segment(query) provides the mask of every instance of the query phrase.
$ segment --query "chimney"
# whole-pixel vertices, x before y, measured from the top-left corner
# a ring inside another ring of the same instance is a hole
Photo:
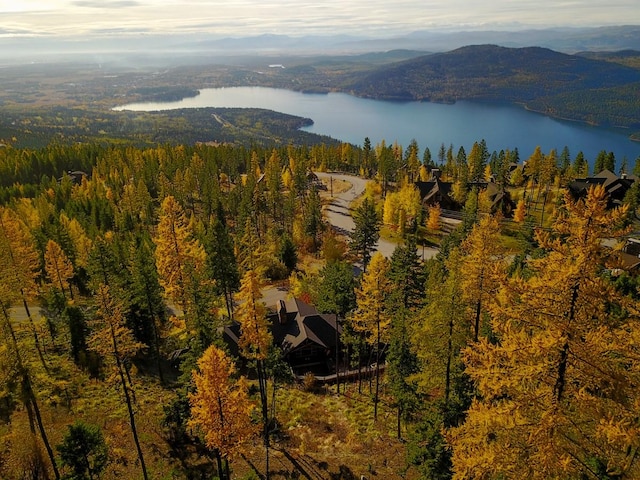
[[[441,174],[441,173],[440,169],[433,169],[431,170],[432,178],[435,180],[440,178]]]
[[[627,174],[626,172],[622,172],[620,177],[621,179],[625,179],[627,178]]]
[[[278,300],[278,311],[279,323],[281,324],[285,324],[287,320],[287,313],[285,303],[283,300]]]

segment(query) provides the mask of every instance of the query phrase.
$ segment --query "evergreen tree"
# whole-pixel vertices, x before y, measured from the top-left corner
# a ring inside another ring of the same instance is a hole
[[[581,150],[576,156],[574,160],[573,167],[575,174],[581,177],[585,177],[588,176],[589,172],[588,164]]]
[[[362,203],[356,209],[353,216],[355,227],[350,240],[350,248],[362,261],[364,271],[366,271],[372,253],[379,239],[380,221],[373,202],[366,196]]]
[[[207,255],[207,266],[211,276],[215,280],[215,284],[214,288],[216,293],[224,297],[228,317],[233,319],[233,294],[240,288],[240,274],[238,268],[237,261],[234,249],[234,244],[225,220],[225,215],[222,205],[218,204],[217,211],[208,228],[204,243],[205,250]]]
[[[69,467],[72,471],[63,478],[71,480],[89,480],[98,479],[101,473],[106,467],[108,460],[108,449],[101,430],[98,426],[87,424],[81,421],[76,421],[74,424],[69,426],[67,433],[63,439],[62,443],[56,447],[59,453],[63,465]]]

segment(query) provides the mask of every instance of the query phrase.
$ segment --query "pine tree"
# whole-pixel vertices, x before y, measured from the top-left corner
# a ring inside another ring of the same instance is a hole
[[[349,262],[341,261],[331,261],[326,264],[319,274],[320,279],[317,290],[316,302],[316,306],[319,311],[323,313],[332,313],[336,315],[336,321],[338,325],[341,319],[345,319],[348,314],[356,307],[356,296],[355,291],[356,281],[353,272],[353,267]],[[339,393],[340,385],[339,369],[340,365],[340,340],[336,329],[336,380],[337,390]]]
[[[70,467],[73,472],[64,477],[75,480],[89,480],[98,479],[106,466],[108,461],[108,448],[104,439],[102,432],[98,426],[86,424],[81,421],[77,421],[72,425],[70,425],[62,443],[57,446],[63,465]]]
[[[356,209],[353,216],[355,227],[350,240],[350,248],[354,253],[360,257],[365,271],[371,258],[371,255],[379,239],[380,221],[373,201],[366,197],[361,204]]]
[[[240,286],[240,275],[236,258],[233,241],[226,223],[224,211],[219,203],[217,210],[216,215],[209,226],[205,240],[205,247],[207,255],[207,265],[211,276],[215,281],[215,292],[224,297],[227,310],[227,314],[230,319],[233,318],[233,294],[237,291]]]

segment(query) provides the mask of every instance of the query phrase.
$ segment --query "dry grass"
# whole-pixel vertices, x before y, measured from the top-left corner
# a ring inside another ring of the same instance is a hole
[[[346,394],[337,395],[329,389],[319,393],[312,393],[293,387],[282,390],[278,394],[277,416],[281,430],[280,440],[273,445],[277,451],[273,465],[271,478],[296,478],[296,470],[303,477],[330,479],[344,479],[365,477],[386,479],[403,478],[417,478],[414,471],[405,472],[405,445],[394,437],[395,412],[383,405],[379,407],[378,421],[373,420],[373,404],[370,395],[357,393],[357,386],[351,385]],[[259,449],[255,449],[255,454],[260,454]],[[256,462],[264,461],[256,457]]]

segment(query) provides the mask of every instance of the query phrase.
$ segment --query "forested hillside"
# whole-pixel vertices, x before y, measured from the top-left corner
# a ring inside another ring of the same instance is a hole
[[[467,46],[450,52],[425,56],[381,68],[356,80],[348,87],[355,95],[381,99],[450,102],[458,100],[486,100],[519,103],[545,114],[599,124],[630,127],[638,127],[640,123],[637,83],[640,79],[640,70],[609,61],[603,61],[575,55],[569,55],[538,47],[508,48],[491,45]]]
[[[8,479],[95,478],[113,479],[268,478],[496,478],[568,479],[637,478],[640,474],[637,420],[640,344],[638,272],[623,271],[612,240],[625,238],[640,200],[638,182],[621,207],[609,211],[604,188],[591,189],[585,198],[574,200],[562,190],[574,175],[586,175],[584,158],[537,150],[510,176],[511,162],[520,163],[517,152],[490,152],[484,141],[476,142],[469,153],[443,151],[434,158],[416,145],[332,145],[296,146],[168,145],[149,147],[88,143],[52,144],[40,149],[20,149],[5,141],[0,148],[0,440],[0,477]],[[263,299],[267,281],[338,318],[334,383],[325,385],[311,372],[296,378],[285,360],[287,345],[274,345]],[[310,171],[349,170],[370,180],[362,197],[351,204],[356,231],[346,239],[323,221],[322,206],[350,185],[330,179],[325,192]],[[445,231],[437,204],[424,212],[414,181],[427,181],[434,166],[454,185],[452,193],[464,207],[457,227]],[[484,185],[490,176],[519,203],[512,220],[493,214]],[[379,234],[392,235],[399,245],[389,259],[373,251]],[[422,261],[415,245],[426,241],[439,247],[439,255]],[[599,169],[616,163],[604,152]],[[222,332],[239,331],[234,343]],[[367,268],[354,276],[354,264]]]

